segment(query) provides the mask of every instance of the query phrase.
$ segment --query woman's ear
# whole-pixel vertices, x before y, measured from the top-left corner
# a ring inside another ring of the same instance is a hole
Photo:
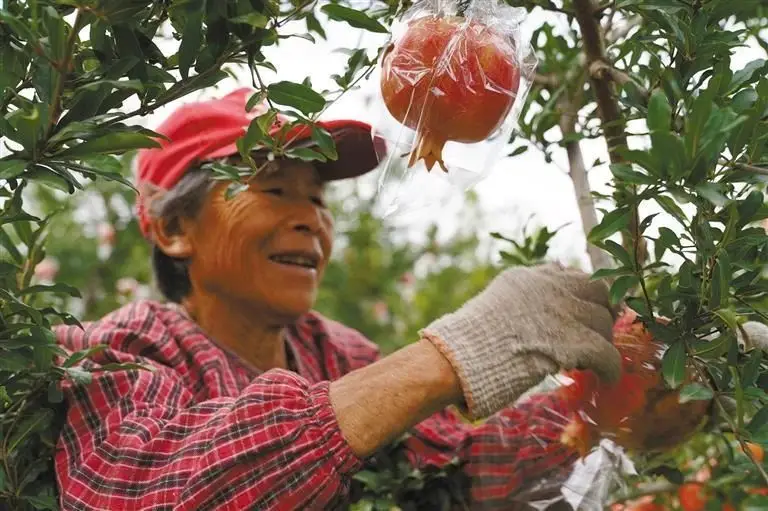
[[[179,220],[169,220],[161,218],[152,218],[150,221],[150,228],[151,238],[156,246],[164,253],[170,257],[178,259],[189,259],[193,254],[194,248],[189,231],[189,223]]]

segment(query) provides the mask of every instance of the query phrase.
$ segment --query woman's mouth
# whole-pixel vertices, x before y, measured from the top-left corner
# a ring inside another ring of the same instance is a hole
[[[285,253],[281,254],[276,254],[269,257],[270,260],[282,265],[298,267],[313,270],[317,269],[319,261],[319,257],[315,254],[303,253]]]

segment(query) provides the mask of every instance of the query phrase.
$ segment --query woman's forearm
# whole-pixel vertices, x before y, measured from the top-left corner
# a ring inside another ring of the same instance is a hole
[[[393,440],[419,422],[449,405],[461,402],[462,394],[458,378],[447,359],[428,341],[422,339],[371,365],[350,373],[330,385],[330,399],[343,435],[356,455],[363,457],[370,455]]]

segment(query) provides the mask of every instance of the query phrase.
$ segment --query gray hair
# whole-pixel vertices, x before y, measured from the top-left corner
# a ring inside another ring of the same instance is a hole
[[[165,220],[164,224],[167,234],[174,234],[179,231],[181,218],[195,218],[202,207],[206,198],[216,183],[210,171],[198,168],[193,168],[186,172],[177,184],[161,196],[151,202],[149,212],[152,217]],[[188,271],[188,260],[171,257],[165,253],[155,244],[152,249],[152,262],[153,270],[158,287],[163,296],[170,301],[180,303],[191,291],[191,283]]]

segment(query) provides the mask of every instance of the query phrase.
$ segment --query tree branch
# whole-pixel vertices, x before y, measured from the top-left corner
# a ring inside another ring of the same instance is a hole
[[[622,86],[631,83],[635,86],[643,97],[647,107],[647,103],[650,98],[650,92],[634,80],[629,75],[606,62],[601,60],[602,61],[596,61],[590,65],[590,75],[600,80],[608,79]],[[624,133],[626,136],[626,129]]]
[[[610,157],[611,163],[619,163],[623,161],[617,150],[620,146],[627,147],[626,124],[613,89],[612,76],[601,71],[605,66],[614,67],[609,65],[605,52],[605,43],[596,9],[592,0],[573,0],[576,20],[580,26],[583,48],[590,77],[591,86],[594,91],[598,108],[598,113],[601,119]],[[635,254],[637,262],[645,261],[647,255],[646,242],[639,234],[639,213],[636,205],[632,212],[629,228],[631,234],[629,239],[625,238],[624,243],[625,249]]]
[[[737,163],[735,166],[737,169],[746,171],[761,175],[768,176],[768,168],[765,168],[747,164],[743,163]]]
[[[573,184],[583,229],[586,237],[598,223],[595,205],[592,195],[582,151],[579,140],[570,139],[565,145],[569,163],[569,174]],[[576,133],[577,110],[579,102],[563,94],[558,102],[560,113],[559,127],[565,140]],[[587,241],[587,251],[589,255],[593,271],[603,268],[608,268],[612,266],[611,260],[603,250]],[[581,86],[577,91],[581,94]]]

